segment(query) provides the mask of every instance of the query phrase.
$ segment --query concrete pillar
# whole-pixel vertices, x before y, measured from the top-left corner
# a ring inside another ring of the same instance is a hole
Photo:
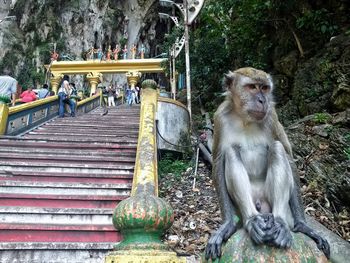
[[[62,78],[63,78],[63,74],[56,74],[52,73],[52,76],[50,80],[51,85],[52,89],[52,90],[55,94],[56,96],[57,94],[57,92],[59,87],[58,87],[61,82]]]
[[[87,74],[87,78],[89,82],[90,86],[90,98],[94,93],[95,95],[96,91],[98,83],[100,83],[102,78],[102,74],[98,72],[89,72],[91,73]]]
[[[0,135],[4,135],[6,133],[7,123],[8,116],[9,112],[9,106],[8,108],[7,104],[0,104]]]
[[[130,87],[133,88],[131,87],[135,88],[135,86],[138,82],[141,77],[141,72],[135,71],[130,71],[126,73],[127,80]]]

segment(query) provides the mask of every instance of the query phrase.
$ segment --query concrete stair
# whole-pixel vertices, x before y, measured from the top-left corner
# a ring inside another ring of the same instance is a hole
[[[110,108],[108,115],[102,116],[103,109],[99,108],[87,114],[72,118],[56,118],[29,132],[18,137],[0,136],[0,263],[28,262],[32,263],[55,262],[102,262],[106,253],[113,249],[113,245],[121,240],[121,235],[112,226],[112,213],[118,202],[128,197],[130,193],[135,160],[139,125],[139,107],[118,106],[117,108]]]

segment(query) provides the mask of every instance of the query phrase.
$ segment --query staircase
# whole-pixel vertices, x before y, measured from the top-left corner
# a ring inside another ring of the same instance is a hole
[[[108,115],[102,116],[103,109],[99,108],[87,114],[74,118],[56,118],[25,134],[16,137],[0,136],[0,263],[26,262],[27,263],[102,262],[106,252],[112,250],[114,244],[121,240],[121,236],[112,226],[112,213],[118,202],[128,197],[130,193],[135,160],[139,125],[139,107],[118,106],[117,108],[110,108]]]

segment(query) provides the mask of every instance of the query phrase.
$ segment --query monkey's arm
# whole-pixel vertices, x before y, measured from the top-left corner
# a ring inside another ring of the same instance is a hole
[[[206,259],[210,258],[213,260],[221,256],[221,248],[222,242],[227,241],[230,236],[237,230],[236,225],[234,221],[234,215],[236,215],[236,211],[234,207],[231,199],[228,193],[225,180],[224,169],[224,158],[222,154],[219,156],[215,156],[216,149],[214,149],[214,155],[216,158],[214,159],[213,176],[214,185],[218,196],[223,222],[217,231],[213,234],[209,240],[206,248],[205,255]]]
[[[292,193],[289,202],[291,210],[294,220],[294,227],[293,232],[300,232],[308,236],[316,242],[317,246],[320,250],[324,252],[324,253],[329,260],[330,256],[330,247],[328,241],[315,232],[313,229],[306,224],[304,209],[301,198],[300,187],[300,182],[294,162],[290,162],[293,173],[294,181],[294,185]]]

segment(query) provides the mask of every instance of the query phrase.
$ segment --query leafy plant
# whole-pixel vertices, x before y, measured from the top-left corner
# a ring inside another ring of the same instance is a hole
[[[349,159],[350,161],[350,147],[348,147],[344,149],[344,152],[348,160]]]
[[[158,162],[158,171],[160,176],[167,174],[172,173],[176,179],[180,179],[181,178],[181,174],[186,171],[187,168],[191,166],[191,162],[186,160],[183,160],[175,159],[169,155],[166,155],[165,157]]]
[[[337,33],[338,29],[338,26],[333,23],[329,14],[328,10],[324,9],[316,10],[305,10],[304,14],[300,17],[297,19],[296,24],[297,28],[302,29],[309,31],[310,34],[315,33],[320,34],[326,37],[327,38]]]
[[[1,103],[5,104],[9,103],[11,101],[9,97],[4,95],[0,95],[0,104],[3,104]]]
[[[329,114],[325,113],[316,113],[314,116],[314,122],[319,123],[321,124],[326,123],[331,119],[331,116]]]

